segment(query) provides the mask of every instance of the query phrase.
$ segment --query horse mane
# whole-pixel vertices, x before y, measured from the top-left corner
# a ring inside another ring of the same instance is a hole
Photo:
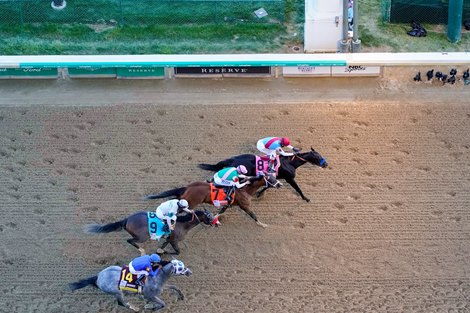
[[[179,216],[177,218],[176,222],[183,223],[185,223],[192,220],[193,218],[193,214],[191,213],[187,213],[187,214]],[[196,210],[195,213],[197,215],[204,214],[204,212],[199,210]]]
[[[173,265],[170,261],[162,261],[161,262],[163,266],[162,265],[161,271],[167,275],[170,273],[171,273]],[[164,262],[167,264],[163,265]]]
[[[161,260],[159,263],[162,265],[156,276],[152,277],[148,276],[148,283],[151,279],[152,280],[152,284],[158,284],[157,288],[158,287],[162,286],[167,279],[168,277],[171,273],[173,265],[172,265],[170,261]]]
[[[312,153],[314,151],[309,150],[310,151],[301,152],[299,152],[296,154],[302,157],[306,156]],[[289,159],[293,157],[291,156],[289,156],[279,155],[279,158],[282,159]]]

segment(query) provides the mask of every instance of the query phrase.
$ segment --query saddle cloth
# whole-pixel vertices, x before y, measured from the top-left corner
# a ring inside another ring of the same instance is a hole
[[[269,156],[260,156],[256,155],[255,165],[256,169],[256,175],[258,175],[261,173],[267,173],[268,171],[269,166],[270,158]],[[278,170],[280,166],[280,160],[278,155],[277,154],[274,163],[275,174],[277,178],[278,172]]]
[[[214,206],[218,207],[228,205],[227,196],[227,195],[224,189],[224,186],[220,186],[213,183],[210,184],[211,200]],[[235,197],[235,190],[232,195],[232,199],[230,204],[233,204]]]
[[[148,212],[148,227],[150,238],[153,240],[160,240],[161,237],[165,235],[170,235],[171,232],[167,232],[163,231],[164,226],[164,222],[162,221],[157,217],[155,212]]]
[[[138,276],[131,273],[128,266],[124,266],[122,269],[120,279],[118,285],[119,290],[123,290],[128,291],[141,293],[142,289],[142,286],[137,285],[135,281],[137,280]],[[143,282],[145,284],[146,277],[145,279],[144,277]]]

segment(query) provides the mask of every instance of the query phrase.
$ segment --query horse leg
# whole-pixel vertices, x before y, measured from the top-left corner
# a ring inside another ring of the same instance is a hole
[[[260,198],[269,187],[263,187],[260,191],[256,192],[256,197],[259,198]]]
[[[177,300],[184,300],[184,296],[182,292],[179,288],[174,285],[166,285],[164,288],[164,290],[169,290],[174,291],[177,295]]]
[[[150,297],[145,296],[145,300],[146,299],[152,303],[149,303],[144,306],[145,309],[152,309],[155,311],[159,310],[165,307],[166,305],[166,303],[162,300],[156,296]]]
[[[286,182],[290,184],[297,192],[301,197],[301,198],[307,202],[310,202],[310,199],[304,196],[304,195],[300,188],[297,184],[293,178],[289,178],[291,179],[286,179]]]
[[[229,205],[224,205],[226,206],[222,206],[219,211],[217,215],[219,215],[224,214],[227,209],[228,209]]]
[[[117,298],[118,305],[123,306],[134,311],[134,312],[138,312],[139,310],[139,308],[134,306],[127,302],[125,302],[123,293],[121,292],[123,291],[120,291],[115,294],[116,300]]]
[[[169,244],[169,242],[167,239],[162,245],[160,248],[158,248],[156,252],[159,254],[162,254],[167,252],[163,250],[165,249],[164,248]]]
[[[127,242],[138,249],[140,251],[141,255],[145,255],[146,254],[145,250],[137,245],[136,242],[138,242],[138,239],[134,237],[129,239],[128,238]]]
[[[180,251],[178,243],[175,239],[174,241],[169,242],[173,248],[175,252],[174,253],[170,253],[170,254],[179,255],[180,253]]]
[[[248,206],[243,206],[239,204],[240,208],[247,213],[250,217],[256,221],[257,225],[263,227],[263,228],[267,227],[267,224],[261,223],[258,219],[256,215],[253,211],[250,210]]]

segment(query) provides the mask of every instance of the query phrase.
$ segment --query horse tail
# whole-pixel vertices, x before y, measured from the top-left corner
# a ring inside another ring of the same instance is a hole
[[[201,169],[215,172],[227,167],[233,166],[233,159],[228,159],[219,162],[216,164],[210,164],[202,163],[198,164],[198,167]]]
[[[89,285],[93,285],[93,286],[97,287],[97,282],[98,276],[94,276],[72,283],[70,283],[69,286],[70,290],[72,291],[83,288]]]
[[[186,191],[186,187],[179,187],[181,188],[176,188],[162,192],[163,193],[148,195],[144,197],[145,200],[156,199],[173,197],[171,198],[178,198]]]
[[[106,233],[123,230],[121,229],[125,228],[125,226],[127,222],[127,218],[124,219],[116,222],[105,224],[94,224],[86,225],[84,229],[85,233]]]

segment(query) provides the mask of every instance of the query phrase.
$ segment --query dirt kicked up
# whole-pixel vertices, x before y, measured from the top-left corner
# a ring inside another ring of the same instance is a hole
[[[195,86],[178,93],[178,84],[139,82],[92,84],[9,82],[0,87],[3,97],[0,108],[0,226],[1,312],[127,312],[113,298],[92,287],[70,293],[68,283],[94,275],[109,265],[124,265],[139,254],[127,241],[126,231],[100,235],[85,234],[82,230],[85,224],[114,222],[140,210],[152,210],[162,201],[143,201],[142,196],[206,179],[211,174],[197,168],[197,163],[214,163],[233,155],[255,152],[256,140],[266,136],[288,136],[296,147],[316,149],[328,160],[327,169],[306,165],[298,169],[296,180],[311,203],[306,203],[289,187],[268,191],[264,197],[253,202],[252,209],[268,227],[263,229],[236,207],[228,209],[219,228],[199,227],[189,233],[178,257],[194,272],[191,277],[174,278],[170,281],[183,291],[186,299],[179,301],[169,292],[161,296],[173,312],[470,312],[470,195],[470,115],[469,92],[462,87],[381,90],[382,82],[372,80],[345,83],[339,88],[288,81],[283,89],[272,88],[264,80],[250,82],[214,81],[217,89],[201,88],[201,83],[188,81],[183,84]],[[145,303],[139,297],[128,296],[131,303],[142,308]],[[150,242],[143,246],[153,253],[158,244]],[[124,96],[120,101],[113,91]],[[168,102],[163,97],[168,90]]]

